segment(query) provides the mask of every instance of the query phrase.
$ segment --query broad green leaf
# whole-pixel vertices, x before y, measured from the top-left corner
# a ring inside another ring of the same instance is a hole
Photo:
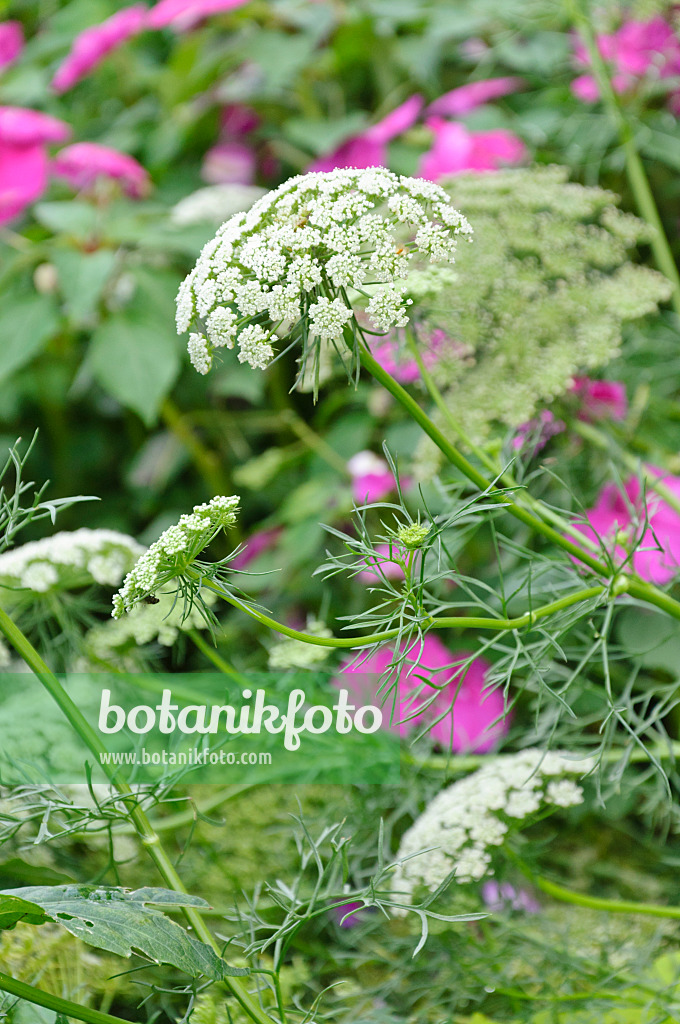
[[[193,937],[182,927],[155,908],[161,906],[167,909],[188,906],[202,909],[208,905],[200,898],[163,889],[146,887],[132,892],[114,887],[84,885],[26,887],[0,892],[0,898],[8,900],[5,911],[8,920],[15,914],[15,921],[43,911],[43,917],[61,925],[74,935],[93,946],[127,957],[138,951],[154,962],[170,964],[192,976],[202,975],[217,980],[248,973],[247,969],[231,968],[209,946]],[[0,902],[0,914],[6,904]]]
[[[284,127],[284,133],[291,142],[318,155],[327,153],[333,150],[348,139],[360,133],[366,127],[366,118],[363,112],[355,111],[346,116],[332,121],[313,120],[302,118],[292,118],[286,121]]]
[[[0,893],[0,930],[12,929],[20,920],[33,924],[42,924],[47,919],[41,907],[18,896],[4,894]]]
[[[50,296],[35,293],[14,299],[10,295],[4,294],[0,306],[0,380],[7,377],[27,363],[42,350],[49,338],[56,330],[58,323],[58,315],[55,302]]]
[[[38,203],[33,208],[33,214],[40,224],[57,234],[62,234],[80,239],[89,239],[96,235],[100,225],[101,215],[93,205],[85,202],[74,200],[57,201]]]
[[[138,413],[148,426],[155,424],[160,406],[177,378],[181,365],[178,340],[174,328],[174,296],[179,279],[174,274],[145,272],[137,275],[137,288],[131,301],[124,309],[101,324],[93,334],[87,357],[87,365],[100,385],[122,404]]]
[[[65,313],[73,323],[79,324],[91,317],[96,309],[107,281],[113,269],[116,259],[115,253],[109,249],[99,249],[93,252],[85,252],[75,249],[55,249],[52,254],[52,260],[57,269],[60,289],[65,301]]]

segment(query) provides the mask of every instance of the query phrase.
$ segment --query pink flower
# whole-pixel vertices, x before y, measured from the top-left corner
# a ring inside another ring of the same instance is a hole
[[[381,120],[357,136],[345,142],[332,153],[316,160],[309,166],[308,171],[328,171],[342,167],[364,168],[374,166],[385,166],[387,161],[387,145],[391,140],[404,132],[414,124],[418,117],[424,101],[421,96],[415,94]]]
[[[250,184],[254,181],[256,169],[256,159],[254,151],[245,144],[237,142],[224,142],[213,146],[205,155],[201,170],[202,179],[211,184]]]
[[[385,579],[399,579],[403,577],[404,573],[398,562],[394,560],[395,556],[400,553],[397,544],[378,544],[375,548],[375,555],[368,559],[366,569],[359,571],[357,578],[365,582],[381,582]]]
[[[125,193],[133,198],[142,198],[149,192],[150,184],[147,172],[133,157],[110,148],[95,143],[83,142],[66,147],[58,153],[53,166],[54,173],[66,180],[75,191],[91,189],[100,178],[109,179],[118,182]]]
[[[508,730],[503,697],[499,690],[488,689],[486,675],[491,666],[482,658],[473,659],[466,671],[462,665],[470,656],[469,652],[450,652],[434,634],[426,634],[421,645],[419,641],[412,643],[400,669],[397,683],[398,723],[400,735],[405,736],[433,722],[429,732],[434,741],[455,752],[488,752]],[[332,684],[339,689],[347,688],[354,698],[363,702],[374,700],[377,680],[387,671],[394,658],[393,652],[384,647],[357,660],[346,658]]]
[[[495,170],[502,166],[521,162],[527,154],[522,141],[510,132],[502,129],[483,132],[472,132],[459,122],[447,121],[439,117],[431,117],[425,122],[435,135],[432,147],[421,159],[419,173],[421,177],[436,181],[443,177],[469,171],[478,172]]]
[[[412,383],[420,378],[420,372],[417,361],[413,358],[404,357],[397,339],[388,336],[372,348],[372,355],[389,374],[402,384]],[[458,346],[440,329],[435,329],[426,336],[421,337],[422,349],[422,359],[426,369],[430,369],[436,364],[443,349],[455,351]]]
[[[65,141],[70,133],[70,127],[63,122],[40,112],[28,108],[0,107],[0,223],[6,223],[19,215],[43,194],[47,185],[48,175],[48,160],[46,144]]]
[[[345,928],[351,928],[361,923],[361,918],[359,913],[364,907],[363,902],[349,901],[338,906],[332,907],[332,913],[340,927]]]
[[[638,478],[632,478],[626,483],[623,495],[615,484],[609,484],[604,487],[594,508],[586,513],[589,526],[578,526],[582,532],[593,539],[601,538],[610,549],[613,544],[613,555],[618,562],[624,562],[627,554],[620,543],[616,543],[619,533],[627,534],[631,541],[640,540],[632,559],[633,570],[643,579],[659,584],[667,583],[676,573],[680,564],[680,514],[653,491],[653,485],[647,487],[646,510]],[[671,476],[661,478],[660,471],[652,470],[662,483],[680,499],[680,478]],[[645,511],[648,523],[645,528]]]
[[[523,911],[527,913],[539,913],[542,907],[533,896],[525,889],[516,890],[509,882],[500,883],[492,878],[482,885],[482,899],[490,911],[496,913],[510,909]]]
[[[532,456],[537,455],[546,445],[552,437],[564,431],[565,423],[557,419],[550,410],[542,410],[538,416],[520,425],[511,443],[512,448],[516,451],[520,451],[533,444]]]
[[[57,70],[52,80],[51,86],[54,91],[61,94],[70,89],[102,62],[105,57],[128,39],[142,31],[146,24],[147,10],[145,4],[136,4],[119,11],[99,24],[89,27],[76,37],[69,53]]]
[[[494,79],[471,82],[446,93],[429,105],[428,114],[444,115],[456,117],[461,117],[489,101],[512,93],[520,89],[523,84],[522,79],[515,77],[503,77]]]
[[[168,27],[179,33],[193,28],[204,19],[214,14],[221,13],[243,6],[248,0],[160,0],[150,10],[148,20],[149,27],[156,29]]]
[[[0,71],[14,63],[23,50],[24,44],[24,40],[23,29],[21,23],[15,20],[9,20],[4,22],[0,22]]]
[[[25,108],[5,106],[0,106],[0,144],[9,144],[13,146],[29,146],[39,144],[60,143],[65,141],[69,138],[71,131],[70,127],[62,121],[36,110]]]
[[[229,562],[231,568],[242,570],[253,561],[261,554],[275,546],[281,534],[281,528],[276,527],[257,531],[250,536],[247,540],[245,549]]]
[[[612,67],[612,84],[616,92],[624,93],[635,87],[641,78],[646,76],[658,79],[675,78],[680,72],[680,42],[673,29],[660,15],[646,21],[628,20],[614,33],[597,35],[597,44],[600,54]],[[599,88],[594,77],[588,74],[577,77],[572,83],[572,93],[585,102],[595,102],[599,97]],[[576,40],[574,55],[577,63],[583,66],[589,66],[590,60],[587,50],[581,41]]]
[[[394,491],[396,486],[394,477],[386,461],[370,451],[362,451],[351,457],[346,465],[352,478],[352,491],[355,502],[361,504],[381,501],[385,497]]]
[[[248,135],[258,127],[260,120],[255,110],[243,104],[229,104],[223,110],[220,118],[222,135],[226,138],[233,139]]]
[[[623,382],[594,380],[588,377],[575,377],[569,391],[580,399],[581,405],[579,412],[579,418],[588,421],[594,421],[611,418],[617,420],[623,420],[627,413],[627,397]]]

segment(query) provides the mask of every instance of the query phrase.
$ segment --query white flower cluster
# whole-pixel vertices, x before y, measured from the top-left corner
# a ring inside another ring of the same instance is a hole
[[[102,585],[117,586],[145,549],[132,538],[114,530],[82,528],[71,532],[64,531],[4,552],[0,556],[0,587],[44,593],[56,587],[80,587],[94,582]]]
[[[182,598],[175,600],[174,593],[158,593],[158,604],[137,604],[123,619],[111,619],[93,626],[85,636],[85,650],[94,662],[108,662],[124,669],[133,668],[134,662],[127,663],[127,655],[136,653],[138,648],[156,641],[160,646],[171,647],[176,642],[180,632],[207,628],[207,623],[200,609],[194,606],[185,614]],[[210,607],[217,599],[215,595],[207,591],[203,596],[204,603]]]
[[[452,207],[445,190],[428,181],[396,175],[384,168],[342,169],[296,176],[257,201],[249,211],[230,218],[204,248],[195,267],[182,284],[177,297],[177,329],[180,334],[197,325],[188,345],[192,365],[203,375],[210,370],[215,350],[237,344],[239,361],[264,368],[274,356],[273,344],[282,328],[322,341],[338,339],[354,314],[343,289],[357,289],[369,296],[367,313],[379,331],[406,324],[409,301],[393,282],[406,279],[416,253],[435,263],[453,263],[458,234],[471,235],[470,224]]]
[[[216,496],[206,503],[195,506],[192,513],[183,515],[177,524],[170,527],[144,552],[125,579],[123,585],[114,597],[112,616],[118,619],[145,598],[154,597],[156,592],[173,579],[182,576],[201,552],[221,530],[226,529],[235,523],[239,500],[238,496]]]
[[[583,789],[565,775],[585,775],[593,767],[590,759],[573,760],[567,754],[530,749],[516,754],[502,755],[492,758],[477,771],[440,792],[402,838],[398,856],[400,863],[393,878],[393,891],[410,895],[421,885],[432,891],[436,889],[455,868],[455,880],[460,883],[476,881],[491,873],[491,849],[502,844],[510,828],[520,820],[547,807],[568,807],[583,802]]]
[[[312,669],[325,662],[330,654],[330,648],[311,644],[287,637],[270,647],[268,662],[269,668],[278,670],[299,668],[304,669]],[[310,618],[307,622],[306,632],[314,636],[326,638],[332,637],[332,633],[321,620]]]

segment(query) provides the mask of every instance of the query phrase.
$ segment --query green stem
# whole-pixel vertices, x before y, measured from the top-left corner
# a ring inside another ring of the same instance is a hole
[[[415,758],[407,752],[403,752],[402,757],[407,763],[416,765],[420,768],[439,770],[447,769],[452,773],[473,771],[488,762],[488,755],[465,755],[435,756],[424,758]],[[615,763],[625,756],[629,763],[644,763],[650,760],[680,759],[680,742],[672,742],[667,744],[655,746],[648,750],[637,745],[631,750],[625,750],[619,747],[613,747],[603,752],[602,760],[608,763]]]
[[[198,630],[193,629],[188,631],[188,635],[194,644],[219,671],[233,679],[240,686],[245,687],[249,685],[248,679],[236,670],[211,647],[201,635]]]
[[[46,992],[27,983],[16,980],[0,971],[0,990],[71,1018],[91,1024],[128,1024],[123,1019],[73,1002]]]
[[[161,415],[165,424],[189,453],[211,496],[233,493],[233,487],[230,480],[226,475],[216,454],[208,449],[203,443],[198,435],[187,421],[187,416],[167,397],[161,407]]]
[[[625,155],[627,176],[639,213],[653,230],[650,244],[658,267],[673,285],[672,303],[676,314],[680,315],[680,275],[664,230],[644,166],[638,151],[633,130],[620,105],[612,84],[605,62],[600,53],[590,19],[579,0],[568,0],[574,20],[587,48],[592,67],[604,104],[617,127]]]
[[[570,533],[579,540],[579,543],[596,553],[599,551],[597,544],[578,530],[575,526],[546,506],[543,502],[520,489],[520,486],[509,471],[494,463],[484,450],[473,443],[459,423],[453,416],[444,398],[424,363],[421,353],[414,337],[409,334],[409,346],[418,366],[421,377],[430,396],[453,431],[463,443],[495,477],[506,487],[520,491],[522,503],[532,510],[545,522],[551,523],[565,532]]]
[[[655,917],[665,918],[680,919],[680,907],[675,907],[632,901],[622,901],[591,896],[575,892],[563,886],[527,871],[528,876],[535,885],[544,892],[558,900],[575,905],[587,907],[612,913],[632,913]]]
[[[127,783],[119,778],[115,767],[105,763],[106,759],[101,757],[106,751],[99,738],[54,674],[28,640],[4,610],[0,607],[0,630],[53,698],[72,727],[94,755],[97,764],[101,766],[113,785],[125,800],[129,816],[143,845],[146,849],[169,888],[176,892],[186,893],[186,889],[160,839]],[[237,978],[225,978],[224,982],[250,1018],[258,1024],[271,1024],[271,1019],[253,1000]],[[188,923],[199,938],[221,956],[220,948],[209,929],[194,908],[186,906],[183,910]]]
[[[433,629],[457,629],[472,628],[505,631],[531,627],[536,621],[579,603],[604,594],[608,588],[602,585],[595,585],[576,592],[514,618],[465,616],[427,618],[422,624]],[[234,607],[244,611],[257,622],[287,637],[317,646],[333,648],[359,648],[381,643],[399,636],[404,631],[396,627],[373,634],[355,637],[319,637],[289,627],[237,598],[212,581],[204,580],[203,585]],[[622,578],[619,593],[625,592],[625,587],[630,585],[627,579]]]

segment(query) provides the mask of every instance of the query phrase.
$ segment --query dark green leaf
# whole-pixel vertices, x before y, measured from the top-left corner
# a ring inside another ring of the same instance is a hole
[[[58,324],[58,317],[55,302],[50,296],[33,293],[13,299],[11,295],[5,294],[0,305],[0,380],[7,377],[19,368],[27,363],[42,350],[50,336],[55,332]]]

